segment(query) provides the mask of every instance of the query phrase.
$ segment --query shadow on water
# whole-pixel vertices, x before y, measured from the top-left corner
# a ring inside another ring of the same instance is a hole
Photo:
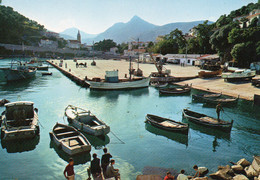
[[[41,137],[37,136],[32,139],[26,140],[9,141],[1,141],[1,145],[3,149],[6,149],[8,153],[15,153],[19,152],[19,153],[27,151],[31,151],[35,149],[39,142],[40,138]]]
[[[93,136],[82,132],[89,141],[92,146],[93,147],[98,150],[103,148],[104,147],[108,144],[110,143],[110,139],[107,135],[103,136]]]
[[[149,89],[147,88],[143,88],[141,89],[125,90],[117,90],[113,91],[101,90],[94,90],[90,89],[90,97],[97,98],[105,97],[106,98],[112,100],[116,100],[118,99],[120,95],[129,95],[135,97],[141,96],[144,95],[148,95],[149,93]]]
[[[50,148],[53,148],[60,158],[67,162],[69,162],[69,159],[72,158],[73,158],[74,162],[75,165],[84,164],[91,160],[91,156],[90,153],[85,153],[71,156],[66,153],[61,149],[57,146],[55,145],[53,141],[50,141]]]
[[[145,129],[151,133],[155,134],[156,135],[163,136],[176,142],[182,144],[186,145],[187,148],[188,146],[188,135],[172,132],[167,131],[160,129],[157,128],[147,123],[145,125]]]

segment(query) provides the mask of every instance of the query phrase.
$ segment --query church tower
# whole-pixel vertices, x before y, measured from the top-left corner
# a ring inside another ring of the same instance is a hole
[[[81,44],[81,38],[80,31],[78,30],[77,39]]]

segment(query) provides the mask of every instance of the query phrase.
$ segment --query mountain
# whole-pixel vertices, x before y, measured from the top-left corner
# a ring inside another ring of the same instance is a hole
[[[155,41],[156,37],[160,35],[164,35],[169,34],[169,33],[177,28],[183,31],[183,33],[187,33],[190,29],[199,24],[203,23],[205,21],[183,22],[172,23],[160,26],[152,24],[144,20],[137,16],[134,16],[131,20],[126,23],[124,23],[120,22],[115,24],[102,33],[96,35],[90,34],[88,34],[80,30],[81,34],[82,40],[83,43],[92,44],[93,41],[96,42],[106,39],[112,39],[117,43],[127,42],[139,39],[141,41]],[[62,32],[61,33],[60,35],[66,39],[76,39],[76,37],[78,29],[76,28],[69,28]],[[211,23],[213,22],[208,22]]]
[[[86,33],[76,28],[69,28],[65,30],[64,31],[59,33],[61,37],[63,37],[65,39],[77,39],[77,36],[78,30],[80,31],[82,41],[84,39],[94,38],[98,35],[92,34],[90,34]]]

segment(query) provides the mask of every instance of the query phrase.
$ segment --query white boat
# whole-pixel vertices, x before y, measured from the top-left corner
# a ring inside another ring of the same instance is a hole
[[[256,71],[253,71],[249,69],[238,69],[240,70],[236,70],[234,73],[230,74],[224,74],[223,73],[222,78],[227,81],[232,81],[247,80],[247,79],[250,80],[256,75]]]
[[[39,134],[39,131],[37,109],[33,107],[34,103],[33,102],[23,101],[19,101],[17,102],[9,103],[5,104],[6,109],[2,114],[2,116],[1,121],[2,119],[1,128],[1,139],[4,140],[10,140],[21,139],[32,138]]]
[[[65,115],[67,118],[70,124],[79,130],[95,136],[99,136],[108,134],[110,131],[110,127],[100,120],[94,115],[89,111],[70,105],[65,109]]]
[[[53,128],[52,132],[50,132],[50,136],[51,138],[58,147],[59,147],[65,152],[70,155],[73,155],[83,153],[89,153],[91,150],[91,145],[84,135],[78,131],[74,128],[73,127],[62,124],[56,123],[56,124]]]
[[[31,67],[30,69],[25,63],[19,62],[12,62],[10,68],[0,68],[4,73],[5,74],[5,78],[7,81],[11,81],[22,80],[29,79],[33,77],[35,77],[36,72],[36,68]]]

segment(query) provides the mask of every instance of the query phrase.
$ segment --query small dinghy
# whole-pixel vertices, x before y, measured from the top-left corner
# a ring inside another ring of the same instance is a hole
[[[213,98],[205,97],[200,99],[204,100],[203,101],[203,102],[211,104],[215,104],[215,105],[220,103],[222,105],[227,105],[234,104],[238,102],[239,97],[235,98]]]
[[[43,71],[42,76],[51,76],[52,74],[52,72],[44,72]]]
[[[186,86],[182,86],[173,88],[168,88],[160,89],[159,91],[160,95],[177,95],[186,94],[190,93],[191,89],[191,86],[187,85],[184,85]]]
[[[22,101],[16,101],[18,102],[9,103],[5,104],[6,110],[2,113],[1,124],[1,139],[4,140],[9,140],[24,139],[33,138],[37,135],[39,135],[38,117],[37,113],[38,111],[39,110],[33,107],[34,102]]]
[[[91,145],[84,135],[78,131],[74,128],[70,126],[62,124],[57,123],[53,128],[52,132],[50,132],[50,136],[54,143],[59,147],[65,152],[70,155],[73,155],[81,153],[87,152],[87,153],[91,151]]]
[[[193,94],[192,97],[194,100],[203,100],[205,98],[217,98],[221,96],[223,94],[221,93],[207,93],[203,94]]]
[[[168,130],[166,131],[178,132],[186,134],[188,134],[189,126],[188,124],[180,122],[177,122],[173,120],[161,117],[155,115],[147,114],[146,118],[146,122],[152,125],[161,129]]]
[[[67,118],[69,123],[79,130],[95,136],[103,136],[109,133],[110,131],[110,127],[100,120],[94,115],[89,111],[85,110],[81,108],[70,105],[65,109],[65,115]]]
[[[169,86],[168,85],[168,83],[166,82],[150,82],[150,86],[157,88],[161,88]]]
[[[230,122],[225,121],[221,120],[219,121],[215,118],[208,116],[204,114],[196,113],[198,112],[191,111],[187,109],[183,109],[183,117],[187,119],[188,121],[201,125],[217,129],[222,130],[228,132],[230,132],[232,128],[233,122],[233,120]]]

